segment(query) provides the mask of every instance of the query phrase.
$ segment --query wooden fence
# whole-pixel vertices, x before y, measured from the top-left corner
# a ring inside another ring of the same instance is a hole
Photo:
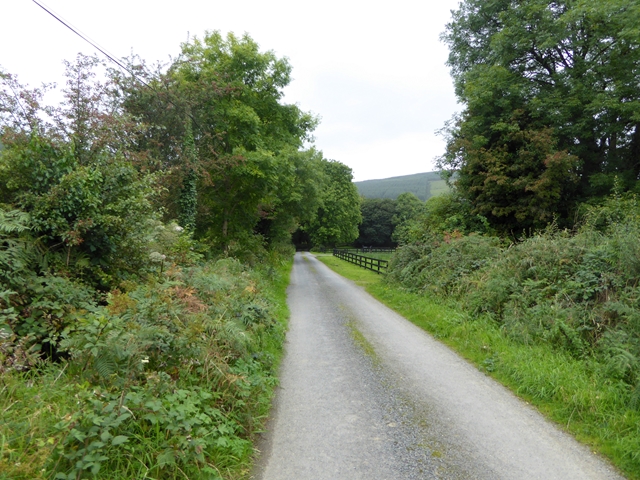
[[[378,273],[387,269],[388,265],[388,261],[386,260],[377,259],[353,253],[347,250],[333,249],[333,255],[363,268],[371,270]]]
[[[352,248],[346,249],[342,249],[350,252],[359,253],[392,253],[396,251],[396,247],[360,247],[362,248],[350,249]]]

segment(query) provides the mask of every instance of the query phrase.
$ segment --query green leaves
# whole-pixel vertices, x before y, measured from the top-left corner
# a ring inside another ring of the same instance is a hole
[[[333,246],[340,243],[350,243],[358,237],[358,226],[362,220],[360,209],[360,198],[356,187],[352,182],[352,173],[350,168],[340,162],[323,160],[322,165],[324,177],[322,184],[323,188],[320,205],[316,218],[304,229],[310,233],[311,238],[316,245]]]
[[[604,176],[618,174],[628,189],[634,186],[640,173],[640,164],[635,160],[640,150],[640,125],[637,119],[640,103],[638,90],[640,58],[639,8],[636,2],[629,0],[548,2],[540,0],[520,2],[466,0],[461,5],[443,38],[451,48],[449,60],[460,100],[466,104],[466,111],[450,133],[447,152],[440,165],[459,172],[457,185],[463,195],[471,201],[475,209],[502,231],[544,226],[554,214],[569,219],[571,207],[579,200],[608,193]]]
[[[140,472],[155,478],[203,477],[205,471],[219,470],[226,479],[229,469],[243,470],[251,455],[251,435],[258,426],[254,423],[268,408],[275,381],[275,344],[283,340],[284,325],[274,317],[267,293],[273,282],[286,285],[271,268],[260,272],[249,269],[232,258],[203,266],[187,267],[169,280],[140,286],[126,294],[114,292],[109,296],[109,304],[94,314],[85,315],[67,334],[62,347],[69,355],[66,380],[72,383],[69,411],[55,427],[57,446],[47,465],[50,474],[64,479],[95,475],[99,478],[134,477]]]
[[[225,37],[215,30],[182,45],[182,56],[159,79],[170,93],[168,99],[174,107],[170,112],[163,108],[162,99],[148,97],[148,91],[122,83],[126,94],[125,106],[132,114],[139,115],[152,126],[150,148],[166,161],[160,168],[175,167],[175,175],[164,177],[169,190],[165,203],[168,213],[180,219],[182,226],[193,225],[196,236],[223,248],[252,236],[255,231],[270,239],[289,235],[301,207],[298,201],[287,195],[292,191],[289,187],[297,163],[307,158],[305,154],[296,155],[318,122],[309,114],[301,111],[297,106],[282,103],[283,89],[289,83],[291,68],[286,59],[279,59],[272,51],[261,52],[257,43],[247,35],[240,37],[230,34]],[[197,191],[197,212],[193,221],[193,199]],[[175,144],[175,138],[185,139],[183,149]]]
[[[363,198],[361,205],[362,222],[359,227],[359,235],[356,241],[356,245],[367,246],[391,246],[393,242],[391,237],[395,227],[396,201],[389,199],[371,199]],[[421,203],[414,194],[414,198]]]

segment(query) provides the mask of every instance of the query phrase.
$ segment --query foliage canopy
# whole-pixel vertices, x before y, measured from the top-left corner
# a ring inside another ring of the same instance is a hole
[[[285,229],[285,235],[295,229],[296,223],[311,219],[318,204],[315,195],[317,189],[306,187],[320,182],[321,175],[317,166],[318,151],[301,151],[317,123],[316,119],[296,106],[282,103],[283,89],[289,84],[291,68],[286,59],[277,58],[273,52],[261,52],[257,43],[247,35],[239,38],[232,34],[223,37],[219,32],[209,32],[202,39],[196,38],[182,45],[182,54],[166,70],[158,72],[147,81],[155,88],[149,89],[115,72],[114,76],[125,99],[124,106],[127,111],[141,118],[151,127],[142,147],[150,153],[150,168],[170,171],[165,184],[168,192],[164,204],[170,216],[178,216],[176,197],[187,191],[197,192],[194,229],[199,238],[206,238],[222,247],[252,235],[256,227],[269,238],[280,235],[279,229]],[[143,63],[132,67],[146,72]]]
[[[554,215],[566,220],[577,201],[610,193],[616,175],[628,190],[636,187],[640,172],[640,96],[637,88],[640,78],[640,5],[634,0],[606,0],[595,3],[581,0],[553,2],[530,0],[520,2],[464,0],[442,38],[450,47],[449,61],[458,97],[466,106],[464,112],[448,127],[448,147],[440,166],[458,174],[456,183],[461,193],[472,202],[474,212],[486,216],[493,225],[506,232],[547,225]]]

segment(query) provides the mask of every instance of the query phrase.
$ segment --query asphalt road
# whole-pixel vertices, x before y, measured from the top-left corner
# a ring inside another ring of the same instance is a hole
[[[281,369],[281,381],[268,429],[260,446],[262,452],[253,478],[263,480],[321,480],[480,479],[555,480],[618,479],[623,478],[609,465],[546,420],[533,409],[421,330],[371,297],[359,287],[333,272],[309,254],[296,254],[288,295],[291,316],[285,355]]]

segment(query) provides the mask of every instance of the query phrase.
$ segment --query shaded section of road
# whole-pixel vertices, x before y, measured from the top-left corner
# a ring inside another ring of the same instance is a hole
[[[267,435],[262,445],[262,456],[254,478],[265,480],[407,479],[432,478],[463,479],[621,479],[614,470],[500,386],[419,329],[307,254],[296,254],[289,293],[291,316],[285,356],[281,371],[281,384]]]

